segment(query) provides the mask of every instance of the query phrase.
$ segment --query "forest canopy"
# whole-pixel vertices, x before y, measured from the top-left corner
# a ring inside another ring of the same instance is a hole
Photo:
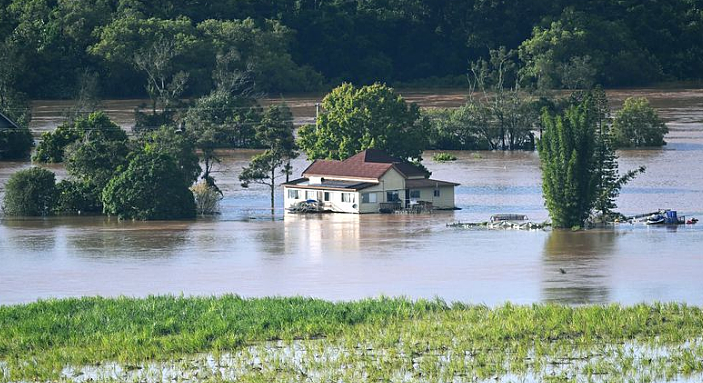
[[[381,1],[341,0],[229,0],[210,2],[195,0],[0,0],[0,48],[3,64],[0,73],[0,87],[25,94],[30,98],[68,98],[73,96],[84,73],[97,74],[104,97],[145,96],[149,90],[143,87],[155,70],[142,64],[150,58],[166,56],[168,65],[157,75],[181,81],[187,97],[207,94],[214,84],[211,74],[219,57],[231,56],[234,68],[252,74],[258,90],[268,93],[328,89],[344,81],[360,85],[383,82],[393,85],[464,85],[468,63],[489,56],[489,50],[502,47],[519,52],[522,79],[532,85],[559,88],[582,87],[594,83],[610,86],[640,85],[657,81],[699,79],[703,69],[703,13],[698,0],[664,0],[655,2],[600,0],[586,2],[573,0],[460,1],[385,0]]]

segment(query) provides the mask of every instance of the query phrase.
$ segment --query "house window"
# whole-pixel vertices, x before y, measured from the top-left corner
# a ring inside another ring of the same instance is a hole
[[[306,191],[306,199],[308,200],[312,200],[316,198],[316,192],[314,191]]]
[[[398,191],[387,191],[387,202],[396,202],[400,200]]]
[[[324,200],[325,202],[329,202],[330,200],[330,192],[324,192]]]
[[[342,202],[351,203],[355,202],[354,201],[354,199],[352,193],[343,193],[341,194],[342,198]]]
[[[362,193],[362,203],[377,203],[377,193],[373,192],[371,193]]]
[[[299,191],[294,189],[289,189],[288,192],[288,198],[293,199],[299,199]]]
[[[419,199],[421,194],[420,191],[421,190],[410,190],[410,198],[413,199]]]
[[[434,189],[433,195],[435,196],[433,197],[440,197],[440,189]]]

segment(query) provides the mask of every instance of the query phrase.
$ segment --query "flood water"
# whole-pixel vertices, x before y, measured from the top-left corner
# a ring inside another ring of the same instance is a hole
[[[624,224],[614,229],[576,232],[464,230],[445,226],[456,221],[485,221],[494,213],[521,213],[538,222],[548,218],[542,200],[537,153],[457,152],[458,162],[434,163],[427,152],[424,162],[435,178],[462,183],[456,190],[456,205],[463,210],[422,215],[361,215],[330,214],[309,216],[285,214],[280,205],[283,191],[277,191],[277,208],[270,212],[266,188],[241,189],[236,178],[254,151],[240,150],[226,153],[214,176],[225,194],[218,217],[176,222],[132,222],[100,217],[56,217],[41,219],[0,219],[0,305],[27,302],[40,298],[90,295],[209,294],[234,293],[246,296],[301,295],[336,300],[354,299],[385,294],[490,304],[543,302],[582,303],[677,301],[703,305],[703,224],[671,228]],[[644,213],[661,208],[674,208],[681,214],[703,218],[703,90],[638,90],[608,92],[615,108],[630,95],[647,96],[670,126],[665,149],[619,151],[621,172],[645,164],[648,170],[625,188],[617,204],[624,214]],[[66,102],[36,102],[33,129],[48,130],[59,124]],[[463,102],[462,92],[408,92],[405,97],[424,106],[456,106]],[[131,113],[139,100],[106,102],[107,112],[123,126],[131,125]],[[286,97],[300,124],[311,119],[317,97]],[[0,162],[0,189],[12,172],[31,165],[27,162]],[[305,159],[295,161],[295,177],[309,164]],[[51,166],[60,178],[66,175],[61,166]]]

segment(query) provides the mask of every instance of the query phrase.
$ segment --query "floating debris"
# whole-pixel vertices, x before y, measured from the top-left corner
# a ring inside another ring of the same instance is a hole
[[[541,230],[552,226],[548,223],[523,222],[501,221],[494,222],[480,222],[476,223],[468,222],[469,223],[461,222],[447,224],[447,227],[460,228],[482,228],[498,230]]]

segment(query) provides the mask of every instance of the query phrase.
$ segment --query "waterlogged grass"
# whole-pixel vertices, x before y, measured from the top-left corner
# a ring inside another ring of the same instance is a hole
[[[508,304],[494,308],[388,298],[337,303],[301,298],[243,299],[232,295],[215,298],[152,297],[144,299],[119,298],[115,299],[92,298],[46,301],[26,305],[0,307],[0,359],[5,363],[0,378],[5,381],[61,379],[79,381],[92,380],[141,381],[299,381],[303,382],[336,381],[526,381],[658,381],[692,377],[699,379],[703,370],[703,315],[700,308],[677,304],[572,307],[556,305],[517,306]]]

